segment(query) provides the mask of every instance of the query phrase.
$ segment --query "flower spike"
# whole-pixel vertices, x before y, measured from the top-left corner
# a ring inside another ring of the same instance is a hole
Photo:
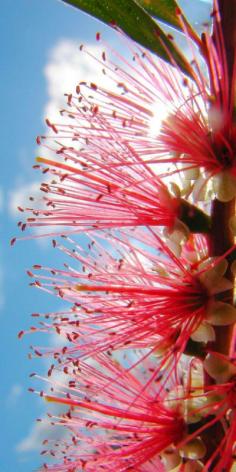
[[[38,392],[53,409],[48,415],[50,423],[61,431],[56,442],[45,439],[42,453],[53,457],[41,470],[55,472],[111,472],[234,472],[236,463],[236,386],[235,335],[236,309],[235,305],[236,163],[236,131],[235,108],[236,52],[234,39],[236,20],[235,1],[214,0],[211,29],[206,27],[200,39],[180,10],[175,14],[184,34],[189,51],[185,61],[188,78],[180,69],[170,46],[175,39],[169,34],[167,44],[160,35],[156,39],[171,63],[156,58],[118,32],[120,38],[132,55],[132,62],[108,45],[101,55],[93,58],[100,66],[109,85],[80,82],[72,93],[66,94],[67,105],[58,120],[47,119],[48,135],[36,138],[41,150],[35,168],[43,172],[40,203],[30,196],[30,207],[25,208],[19,203],[19,212],[26,212],[26,220],[18,223],[20,229],[46,227],[57,255],[62,256],[64,264],[36,265],[27,272],[32,286],[58,298],[62,310],[44,314],[33,313],[39,324],[30,328],[29,332],[52,333],[59,342],[47,347],[35,346],[30,356],[53,358],[45,380],[50,388]],[[168,4],[177,5],[171,0],[159,2],[158,12]],[[84,46],[80,50],[93,57]],[[26,331],[21,330],[18,335],[20,340]]]

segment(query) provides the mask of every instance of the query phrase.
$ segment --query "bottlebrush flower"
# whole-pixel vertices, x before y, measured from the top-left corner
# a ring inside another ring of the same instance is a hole
[[[157,393],[160,387],[158,382],[145,389],[146,375],[153,365],[150,359],[143,363],[142,367],[134,368],[130,371],[105,355],[96,356],[93,362],[80,362],[77,367],[69,366],[67,371],[69,382],[53,384],[53,393],[43,395],[46,400],[67,406],[70,410],[66,413],[52,418],[53,424],[65,427],[69,430],[71,436],[56,445],[49,443],[48,453],[52,452],[60,462],[55,465],[48,465],[46,470],[59,471],[86,470],[91,472],[106,470],[152,472],[156,470],[164,470],[160,460],[160,453],[168,449],[171,456],[173,445],[177,444],[185,437],[187,429],[182,410],[182,400],[173,401],[169,402],[166,391],[157,399]]]
[[[142,363],[136,362],[134,354],[126,355],[118,361],[100,353],[88,361],[68,361],[67,367],[63,370],[64,379],[52,378],[46,379],[50,386],[50,393],[41,391],[37,392],[48,401],[69,408],[66,413],[50,415],[48,422],[55,427],[62,427],[66,429],[65,436],[60,433],[61,440],[46,440],[42,443],[48,447],[41,452],[53,457],[53,463],[45,464],[43,470],[74,472],[78,470],[87,470],[92,472],[114,468],[118,471],[132,470],[142,472],[167,471],[177,467],[180,472],[192,470],[220,472],[231,469],[234,459],[234,451],[236,424],[234,411],[235,403],[235,377],[230,378],[226,383],[204,387],[203,370],[201,361],[185,359],[185,365],[178,365],[174,375],[163,388],[161,375],[153,379],[152,374],[156,366],[156,360],[153,356],[143,359]],[[206,447],[203,443],[211,433],[211,429],[215,424],[221,431],[221,440],[206,458]],[[225,362],[219,354],[218,363]],[[236,369],[234,364],[231,371]]]
[[[49,156],[37,157],[37,166],[50,178],[40,186],[44,195],[41,207],[28,208],[27,226],[63,226],[64,245],[53,242],[70,261],[63,269],[35,265],[29,276],[35,279],[31,285],[56,296],[66,305],[61,312],[47,313],[39,328],[32,327],[31,331],[56,332],[63,341],[64,347],[35,349],[35,355],[53,356],[59,369],[69,376],[69,382],[54,381],[50,393],[41,394],[48,400],[70,408],[67,413],[53,417],[52,422],[64,427],[72,434],[51,448],[51,455],[57,457],[56,464],[43,467],[52,471],[76,472],[83,469],[92,472],[106,470],[152,472],[162,470],[160,455],[166,470],[179,465],[179,472],[199,471],[228,472],[234,463],[236,435],[235,408],[235,374],[233,324],[236,320],[236,309],[233,302],[233,283],[234,267],[228,265],[234,258],[233,236],[235,227],[236,163],[236,136],[233,83],[236,77],[236,59],[231,60],[232,78],[228,72],[229,62],[215,0],[214,33],[211,37],[207,30],[198,40],[187,27],[178,9],[177,15],[193,55],[187,78],[175,65],[173,57],[171,66],[129,43],[133,56],[132,63],[110,50],[111,59],[103,52],[99,61],[120,91],[85,83],[78,84],[75,93],[67,95],[67,109],[60,112],[64,119],[59,123],[47,122],[51,133],[36,140],[49,151]],[[88,250],[64,235],[87,230]],[[210,217],[202,211],[215,196]],[[129,349],[137,350],[137,357],[131,363],[128,359]],[[193,202],[202,200],[202,193],[208,204],[195,207]],[[169,104],[158,123],[156,111],[161,115],[164,103]],[[220,350],[230,352],[229,357],[220,355]],[[47,372],[50,378],[54,369],[54,363]],[[21,230],[25,229],[26,223],[20,223]],[[123,367],[114,358],[122,359]],[[59,234],[52,229],[49,234]]]
[[[130,366],[134,360],[127,357],[123,362],[127,367],[103,354],[95,356],[93,361],[69,362],[65,372],[68,378],[61,381],[48,379],[49,385],[52,384],[50,394],[39,392],[47,401],[68,407],[68,411],[59,415],[50,415],[50,422],[57,427],[66,427],[67,435],[61,440],[44,442],[47,446],[43,453],[53,457],[57,463],[45,465],[43,470],[60,471],[69,471],[86,470],[92,472],[104,470],[151,472],[169,470],[179,465],[179,471],[186,472],[191,469],[206,472],[210,470],[217,472],[230,469],[234,459],[233,455],[236,427],[234,411],[235,395],[235,383],[234,379],[225,384],[203,387],[203,370],[200,362],[195,360],[185,361],[185,370],[178,368],[166,387],[161,389],[160,376],[150,383],[149,377],[155,368],[156,358],[149,358],[140,363]],[[228,421],[222,430],[222,440],[204,463],[198,461],[206,457],[206,449],[199,435],[210,434],[212,426],[217,423],[222,429],[222,419],[228,415]]]
[[[52,181],[46,181],[41,186],[44,196],[41,208],[25,208],[31,215],[27,220],[27,226],[49,225],[56,226],[64,225],[72,231],[97,228],[144,225],[155,225],[173,228],[177,218],[182,219],[182,202],[180,198],[187,191],[183,188],[178,197],[171,196],[166,187],[165,180],[182,171],[190,173],[188,195],[193,189],[193,181],[197,179],[193,194],[196,199],[213,176],[211,194],[224,201],[232,199],[236,191],[235,141],[236,133],[233,117],[233,97],[229,92],[229,79],[224,57],[225,53],[219,21],[215,42],[206,31],[200,44],[205,65],[201,65],[199,56],[194,53],[194,64],[191,69],[195,82],[176,69],[153,57],[146,51],[135,51],[132,65],[123,59],[123,66],[117,65],[104,52],[98,61],[103,63],[105,73],[112,77],[114,84],[122,91],[107,90],[94,84],[83,83],[77,86],[76,93],[68,95],[68,109],[60,111],[65,117],[64,122],[52,123],[46,120],[56,140],[52,145],[53,136],[38,138],[54,157],[39,157],[37,167],[42,167],[44,173],[53,177]],[[163,117],[163,108],[166,103],[167,108]],[[195,50],[189,38],[189,45]]]
[[[157,350],[165,348],[171,352],[184,352],[191,336],[195,341],[207,342],[214,340],[214,325],[226,325],[235,321],[236,310],[227,303],[227,292],[233,285],[223,277],[227,264],[223,257],[212,261],[204,257],[204,265],[201,259],[190,263],[184,256],[177,258],[153,231],[145,231],[140,229],[133,233],[132,243],[124,232],[113,236],[113,246],[100,236],[89,243],[90,250],[86,251],[72,242],[72,248],[58,244],[59,248],[72,259],[73,267],[67,265],[63,270],[35,265],[36,273],[29,272],[31,277],[36,277],[36,281],[32,284],[73,304],[72,309],[67,311],[67,315],[58,313],[47,314],[47,318],[51,318],[53,328],[70,343],[66,348],[66,355],[76,356],[91,355],[98,351],[111,351],[120,348],[151,348]],[[214,295],[225,292],[226,296],[224,301],[218,302]],[[48,330],[51,326],[46,322],[43,329]],[[161,254],[151,248],[163,249]],[[144,244],[149,245],[149,250],[144,248]],[[135,243],[134,236],[140,244]]]
[[[205,175],[201,181],[203,186],[213,175],[213,191],[219,200],[228,201],[234,197],[236,192],[236,168],[235,153],[236,131],[234,116],[234,92],[230,85],[236,80],[236,57],[233,58],[232,71],[233,77],[229,76],[226,58],[226,51],[222,32],[220,15],[218,9],[218,2],[214,0],[214,37],[207,32],[202,35],[202,42],[200,48],[205,64],[206,74],[200,64],[196,55],[195,59],[195,65],[193,69],[198,71],[199,77],[194,76],[195,83],[192,87],[192,94],[196,86],[194,99],[191,103],[192,96],[182,102],[180,106],[176,105],[176,111],[170,114],[163,123],[160,134],[157,138],[159,144],[166,153],[166,162],[171,162],[170,151],[174,152],[175,154],[172,162],[185,164],[191,168],[196,167],[205,171]]]
[[[54,177],[59,178],[60,182],[46,183],[42,185],[41,190],[47,195],[44,199],[47,209],[33,211],[33,217],[28,219],[27,224],[31,226],[42,226],[46,225],[72,227],[84,232],[87,228],[96,228],[101,229],[106,228],[143,225],[150,225],[165,226],[174,230],[177,219],[181,217],[182,212],[181,208],[183,204],[180,199],[170,194],[167,188],[149,168],[142,163],[135,167],[135,161],[129,172],[119,167],[111,173],[110,164],[105,164],[96,170],[79,169],[79,165],[62,164],[38,157],[38,161],[54,166],[52,172]],[[107,146],[103,146],[103,153],[111,157],[111,141],[108,139]],[[130,158],[127,156],[131,153],[128,148],[124,151],[124,162]],[[118,151],[114,147],[113,154],[122,155],[122,149]],[[115,155],[112,161],[116,161]],[[58,172],[57,167],[61,168]]]

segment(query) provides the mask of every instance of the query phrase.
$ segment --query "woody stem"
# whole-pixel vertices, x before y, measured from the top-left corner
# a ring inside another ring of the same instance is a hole
[[[235,215],[235,198],[228,202],[221,202],[216,199],[212,202],[211,215],[212,225],[208,243],[210,256],[221,256],[234,245],[234,238],[229,226],[229,221],[231,217]],[[235,78],[233,73],[236,49],[236,0],[218,0],[219,10],[220,10],[222,30],[224,41],[229,83],[228,96],[228,103],[231,103],[232,92],[235,86]],[[221,353],[225,355],[229,355],[232,338],[233,326],[225,326],[215,327],[216,338],[214,343],[209,343],[208,348],[214,351]],[[211,455],[224,436],[224,431],[220,423],[216,423],[211,431],[204,435],[204,439],[207,449],[207,456],[205,460]],[[232,289],[218,296],[219,301],[221,299],[225,302],[232,304],[234,303],[234,290]],[[233,282],[234,278],[229,265],[225,277]],[[215,382],[205,373],[205,384],[206,386]],[[215,36],[216,24],[214,24],[213,31],[213,40]],[[213,463],[210,470],[214,470],[214,465]]]
[[[209,256],[220,256],[230,249],[234,243],[234,239],[229,227],[229,221],[231,217],[235,215],[235,198],[229,202],[224,203],[217,200],[213,200],[211,211],[212,227],[209,239]],[[219,10],[221,18],[221,25],[226,57],[226,66],[228,70],[228,79],[229,83],[228,90],[228,102],[230,107],[232,93],[235,88],[235,76],[234,72],[236,48],[236,0],[218,0]],[[216,340],[212,347],[216,351],[226,354],[230,353],[229,352],[232,333],[232,326],[227,327],[216,328]],[[233,290],[227,292],[228,303],[233,303]],[[229,266],[226,275],[229,280],[233,281],[233,276]],[[213,40],[216,36],[216,16],[213,25]]]
[[[229,220],[235,213],[235,199],[233,199],[228,203],[221,202],[215,199],[212,204],[211,219],[212,217],[212,226],[209,241],[209,256],[221,256],[234,245],[234,238],[229,226]],[[210,348],[215,351],[228,355],[229,354],[232,335],[233,325],[216,327],[215,328],[215,332],[216,338],[215,342],[211,344]],[[218,295],[218,301],[223,297],[222,301],[233,304],[234,290],[232,289]],[[229,265],[225,275],[232,283],[234,278]]]

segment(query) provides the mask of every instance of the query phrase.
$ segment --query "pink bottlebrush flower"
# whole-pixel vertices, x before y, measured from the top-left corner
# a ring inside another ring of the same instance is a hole
[[[37,273],[30,273],[30,277],[36,277],[34,285],[73,304],[72,309],[67,311],[67,315],[58,313],[47,314],[47,318],[51,318],[51,325],[47,320],[41,330],[56,330],[69,344],[66,348],[66,353],[74,357],[93,354],[98,351],[113,350],[120,348],[140,348],[165,349],[181,353],[187,348],[190,337],[205,342],[214,339],[214,328],[210,325],[229,324],[235,320],[235,310],[227,305],[227,291],[233,285],[223,277],[227,264],[223,258],[208,262],[204,250],[199,256],[203,258],[190,263],[184,256],[177,258],[154,232],[139,230],[133,233],[133,237],[137,238],[138,244],[128,239],[127,234],[113,235],[113,245],[108,245],[108,241],[101,238],[94,238],[87,251],[83,251],[81,247],[73,244],[72,248],[56,244],[60,249],[72,259],[74,268],[68,265],[62,270],[36,266]],[[216,293],[226,293],[225,303],[219,304],[215,298]],[[162,250],[161,254],[149,249],[155,247]],[[199,237],[195,237],[196,247]],[[200,267],[203,260],[205,267]],[[149,250],[143,246],[148,244]]]
[[[44,194],[42,208],[26,208],[32,214],[27,220],[27,226],[66,226],[68,231],[75,231],[96,228],[100,229],[123,226],[152,225],[174,227],[177,218],[182,219],[182,209],[181,192],[177,198],[170,194],[166,186],[166,178],[181,171],[201,170],[203,177],[196,185],[198,192],[214,177],[213,191],[221,199],[231,199],[236,187],[235,146],[235,125],[233,121],[233,98],[229,95],[227,70],[224,57],[224,46],[219,22],[217,33],[217,39],[214,43],[208,33],[204,33],[201,48],[208,74],[208,78],[189,38],[195,61],[191,69],[195,82],[187,78],[178,70],[153,57],[148,52],[136,51],[131,65],[123,58],[123,66],[118,66],[103,53],[101,60],[107,73],[121,92],[110,91],[96,85],[83,83],[78,86],[75,94],[68,94],[68,109],[60,112],[67,117],[64,122],[53,123],[46,121],[55,137],[55,143],[51,144],[54,139],[52,135],[45,141],[43,136],[37,140],[42,141],[53,157],[39,157],[37,167],[42,167],[44,173],[53,177],[52,181],[45,181],[40,188]],[[158,110],[161,115],[165,103],[167,109],[160,128],[158,124]]]
[[[70,471],[85,470],[91,472],[106,470],[147,472],[164,471],[160,458],[160,454],[168,449],[173,454],[173,446],[179,443],[186,435],[187,427],[183,415],[182,400],[169,400],[167,391],[157,398],[157,393],[159,389],[159,382],[154,383],[145,391],[145,376],[153,367],[153,363],[149,360],[143,363],[142,367],[135,368],[130,371],[106,356],[100,355],[91,362],[80,362],[75,369],[72,365],[68,370],[68,384],[66,379],[62,382],[53,382],[53,392],[49,394],[43,394],[47,401],[69,406],[69,412],[52,418],[53,424],[57,426],[62,426],[68,429],[70,436],[61,441],[56,441],[57,446],[49,441],[48,448],[49,455],[53,450],[53,455],[60,462],[55,465],[48,465],[46,470],[59,471]]]
[[[182,213],[181,208],[182,204],[181,199],[170,194],[167,188],[149,168],[143,164],[138,165],[136,170],[133,166],[130,172],[118,168],[112,173],[109,165],[101,167],[96,170],[81,170],[77,165],[62,164],[41,158],[42,162],[53,166],[52,172],[54,177],[58,177],[61,183],[44,183],[41,188],[44,193],[49,195],[43,198],[47,208],[33,210],[33,216],[27,219],[27,226],[45,226],[49,225],[56,226],[74,227],[81,231],[96,228],[100,229],[117,227],[144,225],[151,225],[164,226],[173,229]],[[107,148],[112,144],[108,141]],[[110,156],[111,150],[106,152]]]
[[[230,173],[235,179],[236,171],[235,151],[236,131],[234,116],[234,91],[230,92],[230,83],[234,83],[236,76],[236,57],[234,57],[232,67],[233,77],[229,77],[226,57],[226,53],[217,0],[214,3],[214,11],[212,15],[215,21],[214,37],[208,32],[203,33],[200,48],[207,72],[202,68],[196,55],[193,70],[197,71],[198,76],[193,73],[195,83],[192,89],[193,96],[195,87],[195,97],[190,95],[187,100],[176,106],[176,110],[164,121],[158,141],[163,150],[168,154],[172,151],[176,154],[172,162],[183,163],[190,167],[196,167],[201,168],[207,172],[208,178],[223,172]],[[166,162],[171,162],[171,158],[167,156]]]
[[[92,472],[114,468],[118,471],[132,470],[142,472],[149,472],[169,470],[178,465],[180,472],[188,471],[190,466],[205,472],[220,472],[230,470],[235,458],[235,445],[236,423],[234,410],[235,406],[235,378],[231,377],[226,383],[204,387],[202,362],[194,360],[185,360],[185,366],[178,366],[174,375],[163,388],[161,375],[152,379],[152,373],[155,369],[156,363],[155,357],[146,358],[132,366],[136,356],[122,358],[123,366],[102,353],[87,362],[83,361],[69,362],[64,372],[69,379],[46,379],[51,386],[50,393],[41,391],[40,395],[50,402],[70,407],[66,413],[50,415],[50,421],[53,426],[63,426],[70,433],[60,440],[43,442],[48,445],[48,449],[44,449],[43,454],[51,455],[60,463],[45,466],[45,470],[75,472],[83,465],[82,469]],[[204,442],[215,424],[221,431],[221,439],[214,450],[205,458],[207,446]],[[235,363],[230,371],[236,373]],[[218,364],[222,362],[220,354],[217,359]],[[204,458],[204,463],[195,462]],[[164,468],[161,464],[160,456],[164,464]]]
[[[148,52],[128,44],[134,57],[132,63],[110,50],[97,59],[118,89],[99,87],[94,83],[79,83],[74,94],[67,95],[67,109],[60,112],[64,119],[57,123],[46,121],[51,133],[36,140],[46,148],[47,155],[37,158],[37,166],[48,178],[41,186],[43,196],[41,204],[25,210],[29,215],[25,223],[18,223],[22,230],[27,226],[54,226],[49,235],[58,234],[58,227],[64,226],[65,244],[52,243],[71,261],[61,269],[35,265],[28,275],[34,279],[31,285],[58,297],[64,305],[61,312],[47,313],[39,328],[31,327],[31,331],[56,332],[64,343],[54,348],[34,348],[35,355],[53,356],[56,362],[48,370],[48,378],[57,370],[68,378],[50,380],[50,391],[40,393],[47,401],[69,408],[68,413],[54,414],[52,423],[64,427],[68,435],[50,446],[49,452],[55,458],[55,464],[44,466],[44,470],[75,472],[119,471],[151,472],[163,470],[162,460],[169,471],[168,453],[172,467],[178,465],[180,472],[190,472],[192,465],[204,472],[228,472],[234,463],[236,437],[234,336],[231,327],[236,320],[236,309],[233,303],[235,263],[231,266],[235,230],[236,164],[236,134],[233,85],[236,77],[236,58],[230,60],[231,75],[216,0],[214,4],[214,35],[204,31],[201,39],[191,33],[178,9],[177,14],[191,52],[192,60],[189,66],[189,77],[183,74],[172,60],[171,66],[154,57]],[[84,249],[84,242],[76,243],[65,234],[87,230],[88,249]],[[215,199],[210,217],[201,210],[208,205],[194,206],[193,202],[202,200]],[[232,344],[229,358],[213,350],[229,351],[230,339]],[[221,216],[225,235],[218,237]],[[130,361],[130,349],[136,350]]]

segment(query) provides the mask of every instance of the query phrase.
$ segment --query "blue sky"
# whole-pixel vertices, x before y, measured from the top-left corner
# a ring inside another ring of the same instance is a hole
[[[38,437],[33,424],[35,418],[44,414],[45,406],[41,400],[26,391],[31,382],[28,376],[34,370],[42,372],[46,371],[46,365],[40,360],[28,361],[27,356],[30,344],[41,343],[41,335],[28,335],[19,342],[16,335],[21,329],[25,329],[32,325],[30,314],[36,311],[48,311],[56,309],[57,301],[28,286],[29,280],[25,271],[35,263],[55,264],[55,255],[49,244],[41,244],[34,240],[18,242],[12,249],[8,242],[17,232],[16,223],[19,218],[14,208],[22,203],[30,190],[30,183],[39,179],[32,167],[36,153],[35,136],[45,131],[43,117],[46,110],[51,112],[59,100],[59,93],[70,92],[67,87],[76,68],[86,75],[91,66],[83,63],[78,66],[77,49],[81,42],[93,43],[97,31],[106,30],[107,38],[115,42],[114,34],[96,21],[56,0],[9,0],[1,4],[0,27],[1,53],[0,58],[1,82],[1,155],[0,200],[1,221],[0,280],[1,361],[0,365],[2,382],[0,387],[1,415],[1,433],[0,466],[1,472],[33,472],[43,461],[33,446],[37,447]],[[204,2],[199,2],[198,7],[198,14],[205,15]],[[191,9],[193,16],[197,12]],[[198,4],[193,0],[192,5]],[[71,68],[70,62],[74,64]]]

